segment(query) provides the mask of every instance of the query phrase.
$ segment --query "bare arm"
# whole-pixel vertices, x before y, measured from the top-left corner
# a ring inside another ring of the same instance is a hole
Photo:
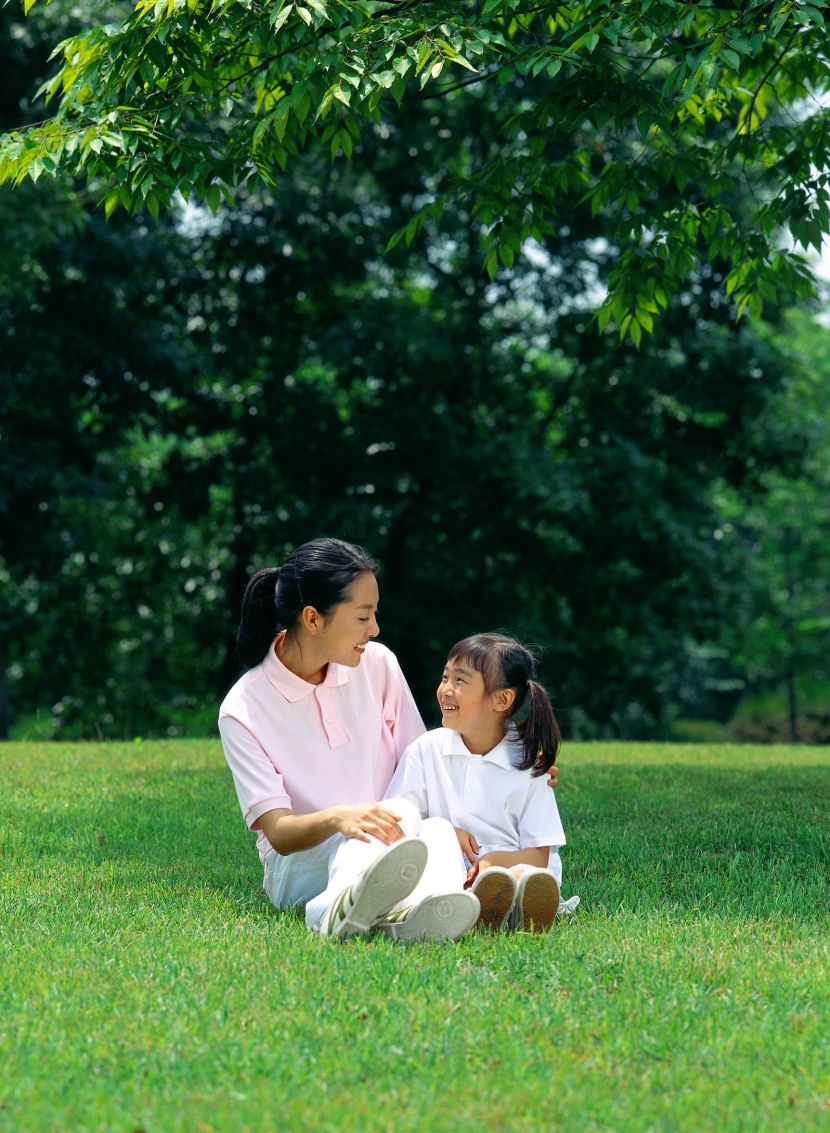
[[[355,805],[339,805],[305,815],[296,815],[288,809],[269,810],[258,818],[259,826],[274,849],[281,855],[287,855],[316,846],[337,832],[367,842],[371,834],[388,846],[405,836],[399,824],[400,817],[379,804],[367,803]]]

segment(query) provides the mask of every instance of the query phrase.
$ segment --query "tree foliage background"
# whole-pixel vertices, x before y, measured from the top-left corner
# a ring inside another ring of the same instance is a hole
[[[566,210],[494,264],[475,204],[460,195],[427,212],[442,171],[483,169],[492,158],[492,122],[532,100],[534,75],[517,69],[508,81],[404,98],[400,106],[318,146],[297,147],[277,184],[249,178],[215,211],[171,197],[169,208],[104,216],[105,178],[73,179],[72,170],[0,190],[0,582],[7,696],[16,733],[99,738],[209,730],[219,697],[240,672],[233,645],[239,600],[248,574],[306,539],[326,532],[364,543],[382,560],[382,637],[396,650],[425,712],[447,647],[466,632],[503,626],[538,644],[567,736],[667,736],[680,717],[726,720],[734,709],[747,737],[830,739],[826,706],[830,560],[827,330],[810,315],[785,315],[780,304],[799,280],[789,267],[778,292],[768,290],[765,322],[736,321],[735,261],[696,228],[693,248],[656,318],[640,307],[645,334],[599,334],[595,319],[624,256],[616,197],[600,210],[574,192]],[[3,129],[43,116],[34,92],[49,75],[48,52],[79,16],[56,3],[25,18],[10,6],[0,9]],[[601,125],[574,119],[555,139],[560,159],[604,145]],[[683,199],[710,197],[707,170],[689,163]],[[652,215],[669,215],[678,191],[654,181]],[[750,214],[753,186],[734,182],[732,216]],[[416,241],[386,246],[415,216],[424,216]],[[789,123],[768,104],[764,119],[783,132]]]

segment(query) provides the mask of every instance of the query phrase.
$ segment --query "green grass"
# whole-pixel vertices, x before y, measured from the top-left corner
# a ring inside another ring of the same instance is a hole
[[[404,948],[386,939],[332,944],[306,932],[298,914],[273,912],[261,893],[260,869],[216,742],[92,745],[7,744],[0,747],[0,1131],[50,1133],[237,1133],[272,1130],[521,1131],[830,1130],[830,752],[828,748],[610,744],[566,746],[559,799],[571,843],[565,853],[566,893],[580,892],[583,908],[545,937],[514,935]]]

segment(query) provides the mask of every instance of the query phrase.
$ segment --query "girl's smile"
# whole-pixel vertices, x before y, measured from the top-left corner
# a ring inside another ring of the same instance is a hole
[[[453,658],[447,664],[436,694],[442,714],[442,724],[460,735],[467,749],[473,754],[486,754],[504,738],[507,715],[513,696],[504,704],[498,702],[505,692],[488,693],[481,673],[473,669],[469,662],[462,658]]]
[[[459,662],[454,662],[447,665],[437,692],[437,696],[442,715],[444,726],[463,731],[465,727],[475,729],[490,717],[482,674]]]

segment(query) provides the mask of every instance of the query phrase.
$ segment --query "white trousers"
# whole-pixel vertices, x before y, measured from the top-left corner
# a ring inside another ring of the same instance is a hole
[[[268,897],[276,907],[289,907],[306,903],[305,917],[308,928],[313,928],[343,889],[354,882],[362,871],[384,851],[386,845],[371,835],[367,842],[337,834],[311,849],[283,856],[272,850],[266,855],[264,885]],[[407,837],[417,837],[426,843],[428,851],[427,866],[416,888],[396,908],[411,905],[433,894],[462,890],[467,875],[464,860],[453,826],[443,818],[422,819],[414,805],[406,799],[385,799],[383,805],[401,817],[400,825]]]

